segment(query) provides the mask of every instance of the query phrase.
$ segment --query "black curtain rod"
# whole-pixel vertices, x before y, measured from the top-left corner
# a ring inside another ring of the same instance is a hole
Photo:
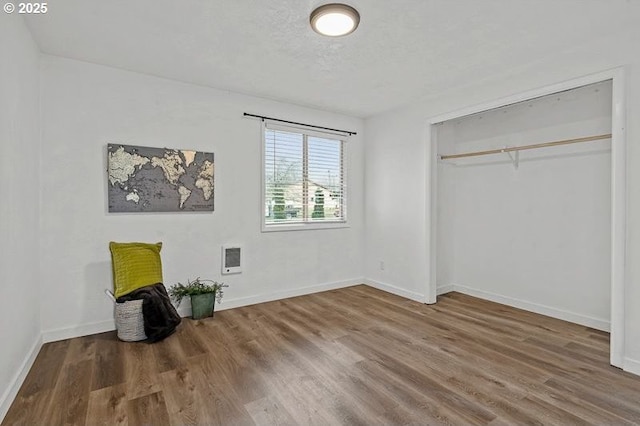
[[[268,120],[286,123],[290,124],[299,125],[307,127],[343,133],[350,135],[357,135],[357,133],[355,132],[344,130],[336,129],[325,127],[312,125],[291,121],[285,120],[269,117],[247,113],[245,111],[244,116],[259,118],[263,121]]]

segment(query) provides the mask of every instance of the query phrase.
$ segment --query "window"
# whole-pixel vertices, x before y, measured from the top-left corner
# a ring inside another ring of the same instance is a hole
[[[343,226],[346,222],[346,203],[344,163],[344,152],[345,142],[333,135],[313,132],[272,125],[268,125],[264,131],[264,179],[263,198],[264,204],[263,230],[280,230],[301,229]]]

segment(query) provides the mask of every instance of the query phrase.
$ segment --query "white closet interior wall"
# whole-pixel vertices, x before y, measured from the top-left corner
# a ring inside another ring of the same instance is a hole
[[[437,281],[440,292],[451,289],[544,313],[608,331],[610,318],[611,194],[611,140],[607,140],[521,151],[517,169],[506,154],[491,155],[438,161],[438,216]],[[442,155],[517,146],[611,133],[611,112],[612,84],[607,81],[437,124],[438,153]]]

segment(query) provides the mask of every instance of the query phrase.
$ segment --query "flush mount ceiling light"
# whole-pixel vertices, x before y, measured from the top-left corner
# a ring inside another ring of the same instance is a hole
[[[343,4],[333,3],[321,6],[315,9],[310,16],[310,23],[314,31],[322,35],[330,36],[334,37],[346,35],[352,33],[358,26],[360,19],[359,13],[353,7]]]

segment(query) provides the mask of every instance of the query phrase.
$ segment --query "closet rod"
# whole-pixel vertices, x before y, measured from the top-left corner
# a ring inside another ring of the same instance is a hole
[[[604,134],[598,135],[550,142],[514,147],[507,147],[499,149],[465,153],[448,155],[441,155],[440,158],[442,160],[459,158],[494,154],[533,149],[547,147],[572,144],[577,143],[586,142],[611,138],[612,134]]]

